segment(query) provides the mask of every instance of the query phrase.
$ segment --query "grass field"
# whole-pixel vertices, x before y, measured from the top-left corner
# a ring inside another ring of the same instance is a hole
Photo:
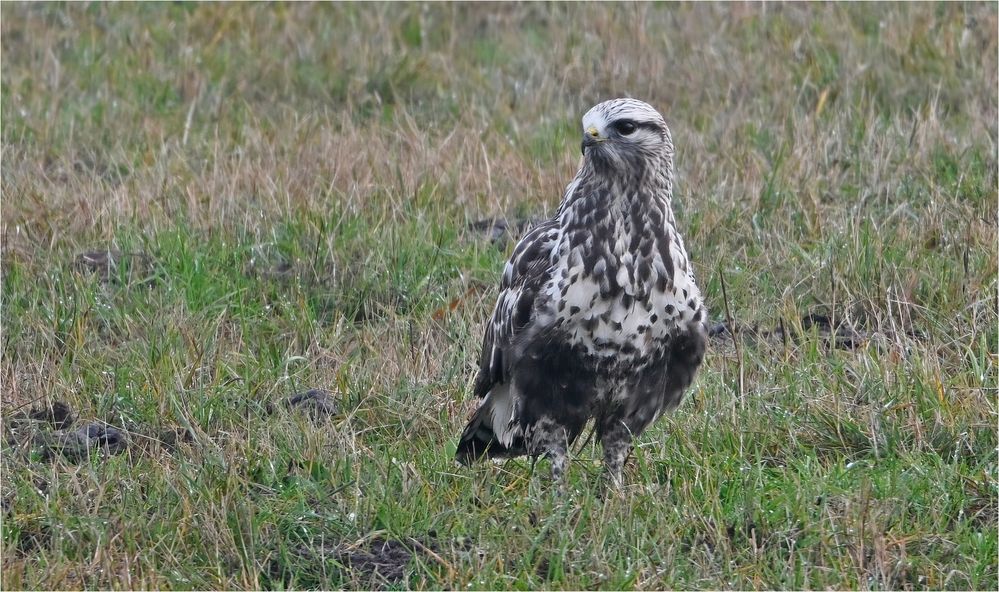
[[[374,5],[4,4],[2,8],[2,588],[757,588],[990,589],[999,587],[997,144],[997,4],[837,5]],[[718,332],[685,404],[642,435],[618,493],[601,493],[599,451],[592,443],[575,452],[566,496],[551,495],[546,461],[458,468],[451,457],[468,412],[479,343],[503,262],[513,246],[469,225],[474,221],[550,216],[579,159],[580,115],[599,100],[623,95],[647,99],[666,114],[678,151],[677,217]],[[311,408],[285,402],[310,388],[329,392]]]

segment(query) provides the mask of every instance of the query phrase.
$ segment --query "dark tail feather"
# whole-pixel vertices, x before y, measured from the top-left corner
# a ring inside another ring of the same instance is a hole
[[[511,447],[505,447],[497,439],[488,420],[491,419],[491,406],[487,400],[475,413],[462,434],[455,455],[456,460],[462,464],[467,466],[484,456],[488,458],[503,458],[521,455],[525,453],[523,443],[520,438],[516,438]]]

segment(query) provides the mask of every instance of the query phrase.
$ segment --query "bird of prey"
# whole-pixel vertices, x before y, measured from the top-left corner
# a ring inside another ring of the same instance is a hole
[[[551,460],[553,480],[561,484],[568,461],[568,449],[591,419],[603,449],[606,476],[617,486],[633,440],[664,411],[677,406],[703,359],[706,343],[706,310],[683,242],[676,228],[671,205],[674,179],[674,148],[670,132],[662,116],[646,102],[621,97],[597,104],[583,116],[582,162],[554,217],[532,229],[520,240],[504,269],[495,309],[485,332],[474,393],[483,400],[460,437],[455,458],[465,465],[481,457],[547,456]]]

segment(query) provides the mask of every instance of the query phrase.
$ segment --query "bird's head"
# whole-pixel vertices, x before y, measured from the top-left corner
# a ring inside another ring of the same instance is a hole
[[[647,103],[635,99],[619,98],[597,104],[586,113],[582,120],[583,127],[582,152],[585,160],[589,160],[598,169],[607,168],[636,167],[644,169],[661,161],[671,161],[673,146],[670,132],[662,115]]]

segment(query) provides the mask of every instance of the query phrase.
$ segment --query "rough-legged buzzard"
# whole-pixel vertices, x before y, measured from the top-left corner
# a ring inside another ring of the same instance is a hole
[[[484,399],[461,436],[455,457],[466,464],[480,457],[549,456],[554,480],[561,481],[567,462],[568,449],[591,418],[603,448],[606,473],[616,485],[633,440],[663,411],[676,407],[704,357],[706,311],[682,240],[676,229],[672,207],[674,143],[663,117],[647,103],[631,99],[617,99],[598,104],[583,116],[582,163],[554,218],[532,229],[520,241],[504,269],[498,299],[483,342],[475,394]]]

